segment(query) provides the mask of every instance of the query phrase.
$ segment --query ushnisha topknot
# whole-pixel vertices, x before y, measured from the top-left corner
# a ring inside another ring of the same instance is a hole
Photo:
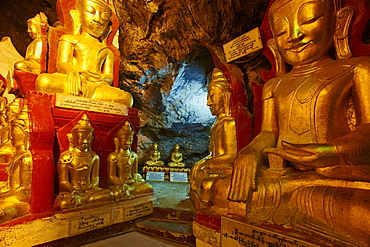
[[[272,13],[274,13],[277,9],[285,4],[289,3],[290,2],[295,0],[276,0],[271,6],[268,12],[268,20],[270,28],[272,27]],[[337,12],[342,6],[342,0],[329,0],[327,1],[332,1],[334,5],[335,12]],[[315,1],[321,1],[319,0],[317,0]],[[325,0],[321,0],[322,1],[320,2],[324,1]]]
[[[76,3],[76,8],[82,8],[84,4],[84,3],[89,2],[93,2],[100,5],[101,6],[105,7],[106,9],[110,11],[110,13],[111,15],[113,11],[112,10],[110,5],[106,2],[102,0],[77,0]]]
[[[222,71],[223,70],[217,69],[219,68],[214,68],[212,75],[212,79],[207,88],[214,87],[218,87],[221,91],[226,92],[230,92],[230,85],[227,80]]]
[[[82,117],[74,127],[73,126],[72,132],[85,131],[89,131],[93,132],[94,130],[94,128],[90,125],[88,116],[85,113]]]
[[[130,121],[125,121],[125,122],[119,131],[118,130],[117,136],[126,135],[133,135],[134,133],[134,131],[133,131],[129,122]]]

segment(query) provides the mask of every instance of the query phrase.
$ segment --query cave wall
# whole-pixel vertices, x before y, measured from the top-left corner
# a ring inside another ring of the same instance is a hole
[[[134,107],[138,108],[141,113],[141,133],[139,137],[139,155],[142,161],[147,160],[150,147],[154,142],[158,143],[163,159],[168,162],[169,151],[177,142],[180,146],[189,167],[196,161],[208,154],[208,142],[209,130],[214,118],[194,120],[183,116],[195,114],[192,110],[185,107],[183,101],[187,101],[198,92],[190,90],[195,87],[197,91],[199,83],[205,85],[209,83],[207,77],[214,67],[210,54],[201,42],[212,44],[221,45],[260,25],[269,0],[256,0],[252,1],[238,0],[186,0],[182,1],[164,0],[133,0],[121,1],[115,0],[114,5],[120,20],[119,37],[121,56],[120,75],[122,88],[131,92],[135,99]],[[245,77],[247,94],[252,97],[248,84],[252,82],[262,83],[259,75],[260,69],[269,68],[267,61],[260,53],[251,60],[239,64],[243,71],[247,72]],[[166,101],[166,96],[177,90],[182,90],[183,97],[174,98],[171,102]],[[194,64],[185,74],[180,73],[185,64]],[[176,84],[178,77],[185,77],[181,85]],[[181,109],[183,113],[178,116],[167,112],[178,113]],[[204,109],[208,112],[208,107],[204,105]]]

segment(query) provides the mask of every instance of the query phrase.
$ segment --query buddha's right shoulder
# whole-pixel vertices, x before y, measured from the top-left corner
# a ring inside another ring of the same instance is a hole
[[[64,41],[75,44],[75,43],[79,43],[81,39],[81,36],[76,35],[66,34],[67,35],[62,35],[59,40],[60,41]]]

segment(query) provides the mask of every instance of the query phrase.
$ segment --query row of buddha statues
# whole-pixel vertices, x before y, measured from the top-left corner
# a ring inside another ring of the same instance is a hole
[[[348,41],[350,25],[354,10],[351,6],[342,6],[340,0],[275,0],[268,11],[268,20],[273,36],[267,43],[275,58],[277,77],[270,80],[264,85],[262,95],[262,131],[247,145],[238,152],[236,147],[235,120],[230,114],[230,85],[220,69],[214,69],[212,80],[208,86],[208,106],[216,119],[210,133],[210,155],[196,163],[192,169],[190,183],[190,195],[196,209],[223,215],[238,214],[243,217],[265,222],[338,241],[350,246],[370,245],[370,63],[369,57],[352,57]]]
[[[57,169],[59,181],[59,193],[55,200],[54,206],[55,210],[63,210],[89,207],[115,201],[119,201],[153,193],[153,187],[145,181],[138,172],[138,155],[131,150],[134,133],[130,124],[127,120],[117,133],[114,139],[115,151],[109,154],[107,162],[107,177],[108,184],[107,188],[99,188],[99,178],[103,174],[99,174],[100,158],[91,148],[93,143],[94,129],[90,124],[88,117],[84,114],[68,135],[69,143],[68,150],[60,154],[57,164]],[[6,124],[0,130],[0,153],[1,165],[6,165],[7,181],[0,182],[0,222],[7,221],[15,217],[28,213],[30,208],[32,168],[33,159],[29,148],[30,128],[30,121],[27,102],[17,98],[12,102],[6,105]]]
[[[353,245],[370,245],[370,162],[370,61],[368,57],[352,57],[348,41],[348,35],[354,8],[342,5],[341,0],[275,0],[268,10],[268,20],[273,36],[267,43],[275,58],[276,77],[265,83],[262,94],[262,131],[247,145],[238,152],[236,126],[231,107],[232,89],[222,70],[215,69],[208,89],[207,104],[216,119],[210,132],[210,154],[193,166],[190,181],[190,196],[197,210],[206,210],[221,215],[236,214],[307,233],[330,237]],[[60,93],[132,106],[132,96],[128,93],[110,86],[113,80],[114,55],[106,44],[113,12],[103,0],[77,0],[75,7],[69,12],[73,20],[73,30],[59,38],[56,61],[56,72],[40,73],[35,83],[36,91],[50,94]],[[67,209],[128,198],[136,193],[134,188],[143,193],[150,193],[152,189],[137,172],[137,155],[129,149],[132,130],[129,122],[124,123],[115,140],[117,150],[108,156],[108,167],[109,187],[99,188],[99,157],[91,148],[94,129],[90,126],[88,117],[84,115],[68,136],[70,143],[69,149],[61,154],[58,161],[59,194],[55,202],[56,207]],[[28,135],[26,114],[20,113],[11,121],[5,117],[0,124],[9,134],[14,155],[1,156],[8,161],[8,171],[19,171],[9,175],[7,184],[1,191],[1,215],[9,215],[15,210],[27,210],[23,203],[29,198],[27,185],[21,185],[30,178],[18,169],[32,170],[32,164],[25,140]],[[36,19],[28,22],[30,35],[35,38],[27,53],[26,59],[15,65],[15,70],[26,71],[38,74],[37,60],[42,51],[37,41],[43,36],[37,36],[39,23],[45,23],[45,17],[41,14]],[[152,162],[160,162],[160,154],[153,152]],[[22,109],[28,108],[25,102]]]
[[[99,175],[100,157],[91,149],[93,138],[94,128],[90,125],[88,117],[85,113],[68,135],[70,146],[68,150],[60,154],[57,165],[59,181],[59,194],[55,201],[55,209],[72,209],[80,207],[88,207],[114,201],[119,201],[132,198],[135,196],[153,194],[153,187],[145,181],[138,172],[138,157],[136,153],[131,150],[134,132],[130,124],[127,120],[114,138],[115,146],[115,151],[109,154],[107,162],[108,178],[108,188],[103,188],[99,187]]]
[[[63,9],[60,22],[55,27],[49,26],[47,18],[42,12],[27,21],[28,32],[33,40],[29,45],[24,59],[15,63],[7,82],[7,90],[16,94],[16,98],[8,104],[7,99],[0,96],[0,165],[6,169],[7,181],[0,181],[0,223],[28,213],[30,208],[32,168],[33,158],[29,149],[31,133],[30,120],[29,114],[39,114],[35,112],[28,112],[27,91],[19,92],[18,89],[32,89],[41,95],[63,94],[124,105],[130,108],[133,104],[133,99],[130,93],[112,86],[117,65],[117,55],[111,45],[115,30],[112,29],[114,12],[111,6],[103,0],[76,0],[74,5],[59,0],[57,4]],[[54,203],[55,210],[64,210],[89,207],[115,201],[119,201],[153,193],[153,187],[145,181],[138,172],[138,156],[131,148],[135,132],[127,119],[124,123],[114,139],[115,151],[109,154],[107,162],[107,174],[100,174],[100,158],[92,149],[94,138],[94,129],[90,124],[88,116],[84,114],[68,135],[69,149],[60,154],[56,163],[58,178],[57,196]],[[19,73],[30,74],[29,78],[36,78],[30,87],[22,87],[22,83],[30,83],[20,80]],[[107,188],[101,188],[98,181],[101,176],[107,177]]]
[[[176,144],[172,149],[170,153],[170,157],[171,161],[166,165],[171,168],[182,168],[186,167],[186,165],[183,161],[183,155],[180,151],[180,145]],[[157,143],[153,144],[152,149],[150,153],[150,159],[145,162],[146,165],[150,167],[162,167],[166,166],[165,162],[161,160],[161,154],[158,148],[158,144]]]

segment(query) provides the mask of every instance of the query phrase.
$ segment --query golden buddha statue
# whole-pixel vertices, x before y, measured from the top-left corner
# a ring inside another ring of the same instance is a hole
[[[269,10],[269,23],[273,33],[273,39],[269,42],[279,66],[277,77],[267,82],[263,90],[263,112],[262,131],[254,140],[239,152],[236,158],[231,179],[225,178],[223,183],[230,185],[228,200],[246,203],[248,217],[255,217],[273,223],[323,235],[331,235],[344,242],[344,235],[352,236],[351,244],[359,242],[370,245],[370,214],[368,204],[370,197],[370,61],[368,57],[352,58],[347,41],[347,35],[353,8],[349,7],[340,8],[340,1],[328,0],[276,0]],[[226,199],[225,193],[214,190],[213,202],[219,205],[228,206],[221,201]],[[333,45],[337,53],[337,60],[331,56]],[[287,64],[291,66],[291,70],[284,70]]]
[[[120,130],[119,130],[115,139],[116,151],[108,155],[108,183],[109,189],[115,193],[116,200],[127,198],[133,196],[144,195],[153,193],[153,189],[151,185],[145,182],[145,181],[138,172],[138,157],[136,153],[131,150],[134,132],[131,127],[130,123],[126,121]]]
[[[114,53],[105,45],[104,40],[110,31],[110,23],[112,12],[109,5],[102,0],[77,0],[74,10],[70,12],[74,21],[74,25],[75,29],[73,34],[62,35],[59,40],[58,47],[58,52],[56,64],[58,73],[49,74],[47,73],[42,74],[37,78],[36,85],[36,91],[48,93],[60,93],[84,97],[109,102],[124,104],[131,107],[133,103],[133,99],[130,93],[124,91],[110,86],[113,81]]]
[[[207,99],[207,103],[213,116],[216,116],[216,120],[211,128],[210,135],[210,154],[206,157],[198,162],[192,167],[190,183],[191,193],[190,192],[191,198],[196,208],[198,209],[206,207],[211,201],[211,189],[215,181],[222,177],[230,177],[232,168],[236,155],[237,150],[236,141],[235,119],[231,115],[230,108],[231,104],[230,100],[231,94],[230,89],[230,85],[220,69],[215,68],[212,75],[212,79],[207,88],[208,92]]]
[[[61,154],[58,161],[59,194],[55,202],[55,207],[58,209],[71,209],[79,207],[87,207],[109,202],[114,201],[113,193],[107,189],[99,188],[99,173],[100,159],[96,153],[91,150],[94,129],[90,126],[89,119],[85,113],[68,135],[70,145],[69,149]]]
[[[165,164],[161,159],[161,155],[159,150],[158,149],[158,145],[156,142],[152,147],[153,149],[150,157],[151,159],[147,161],[146,160],[146,165],[151,166],[164,166]]]
[[[7,221],[15,217],[18,217],[28,213],[30,208],[29,203],[31,196],[32,159],[32,155],[29,149],[29,136],[30,128],[27,103],[25,105],[15,119],[11,121],[11,130],[10,128],[11,142],[15,149],[13,156],[6,168],[6,171],[8,175],[8,179],[5,185],[0,190],[0,222]]]
[[[0,129],[4,127],[7,123],[6,118],[6,112],[7,98],[2,96],[5,90],[3,87],[5,82],[0,79]]]
[[[27,21],[28,29],[27,31],[33,40],[27,48],[26,53],[25,59],[15,63],[14,65],[14,69],[17,70],[29,72],[36,74],[40,74],[40,70],[41,68],[40,64],[42,53],[42,48],[43,44],[41,27],[44,25],[48,26],[47,22],[47,18],[44,13],[40,12],[41,13],[32,18]]]
[[[183,161],[183,156],[181,152],[180,151],[180,147],[177,143],[173,148],[173,149],[170,155],[171,159],[171,162],[168,163],[168,166],[171,167],[181,168],[186,166],[185,163],[181,162]]]
[[[14,146],[12,145],[11,138],[11,125],[12,121],[16,118],[20,110],[20,98],[15,98],[13,101],[5,106],[5,117],[6,123],[4,127],[0,129],[0,163],[9,163],[12,158],[14,154],[15,150]]]
[[[20,108],[20,98],[15,98],[13,101],[5,106],[5,113],[6,125],[0,131],[0,143],[4,143],[10,140],[10,125],[11,121],[15,119],[15,118],[19,112]]]

